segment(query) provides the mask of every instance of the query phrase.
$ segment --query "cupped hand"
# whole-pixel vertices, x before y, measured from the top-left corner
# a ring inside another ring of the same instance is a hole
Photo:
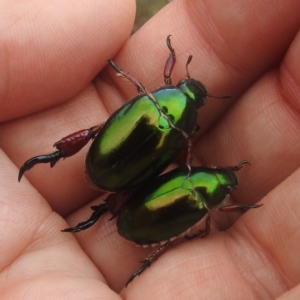
[[[300,295],[299,231],[300,209],[300,133],[299,110],[300,71],[299,1],[266,1],[262,2],[174,0],[154,17],[141,29],[128,39],[134,16],[134,2],[117,0],[76,3],[7,2],[2,8],[0,60],[2,83],[0,87],[1,101],[0,124],[1,166],[1,208],[0,212],[1,232],[1,299],[243,299],[298,299]],[[73,235],[59,231],[84,220],[90,215],[90,206],[101,203],[106,196],[89,188],[85,181],[83,160],[87,149],[59,163],[51,170],[48,165],[35,166],[18,184],[18,168],[30,157],[52,151],[51,146],[62,137],[79,130],[104,122],[111,113],[136,94],[136,90],[118,77],[110,67],[104,69],[109,58],[113,58],[120,67],[134,75],[151,91],[163,84],[163,67],[169,53],[164,40],[170,35],[178,58],[172,76],[175,83],[186,76],[185,64],[189,54],[194,55],[189,70],[191,77],[202,81],[213,95],[232,94],[231,100],[208,99],[207,105],[199,110],[200,134],[193,147],[194,163],[224,166],[235,165],[244,158],[252,163],[239,172],[240,190],[233,192],[233,201],[239,203],[264,203],[259,209],[250,210],[236,220],[234,213],[227,220],[224,213],[215,213],[213,233],[204,239],[197,239],[176,245],[164,254],[126,289],[122,289],[129,276],[140,266],[139,262],[150,253],[151,249],[138,248],[118,235],[114,220],[108,222],[109,216],[104,216],[89,230]],[[69,216],[66,222],[62,217]]]

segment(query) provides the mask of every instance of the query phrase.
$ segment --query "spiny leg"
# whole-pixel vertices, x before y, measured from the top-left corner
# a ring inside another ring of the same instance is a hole
[[[58,150],[50,154],[41,155],[33,157],[25,162],[20,169],[18,179],[19,182],[26,171],[30,170],[34,165],[42,163],[50,163],[50,167],[53,168],[59,159],[68,157],[73,155],[80,151],[91,139],[94,139],[97,134],[102,128],[103,124],[99,124],[88,129],[81,130],[64,137],[53,145],[56,149]]]
[[[170,39],[171,35],[170,34],[167,38],[166,43],[167,41],[167,45],[170,51],[170,54],[166,62],[164,70],[164,81],[166,85],[172,85],[172,81],[171,76],[172,71],[176,62],[175,50],[172,48]]]
[[[192,141],[191,141],[187,143],[187,144],[182,151],[174,161],[174,163],[178,164],[180,166],[186,166],[187,164],[190,165],[192,161],[193,156],[192,155],[192,146],[191,148]]]
[[[62,230],[64,232],[77,232],[88,229],[90,227],[94,225],[102,215],[108,211],[112,214],[111,220],[117,216],[118,215],[121,208],[126,202],[132,193],[127,191],[125,192],[112,193],[107,196],[107,197],[104,204],[100,204],[96,206],[92,206],[91,208],[93,212],[89,219],[76,225],[75,227],[69,228]]]
[[[109,210],[108,206],[106,203],[95,206],[93,206],[90,208],[94,211],[93,212],[90,218],[87,220],[83,222],[78,223],[75,227],[67,228],[63,230],[60,231],[65,232],[77,232],[88,229],[98,221],[101,216]]]
[[[129,283],[133,281],[135,277],[139,275],[147,268],[151,265],[152,261],[158,257],[164,251],[169,247],[174,244],[177,239],[170,241],[168,241],[160,246],[153,252],[143,261],[142,260],[143,265],[135,272],[132,274],[126,283],[126,287],[127,287]]]
[[[117,66],[112,60],[108,60],[109,63],[117,73],[118,75],[123,77],[128,80],[136,86],[138,93],[148,94],[147,90],[146,89],[142,84],[142,83],[137,80],[134,76],[129,73],[125,71],[124,71]]]
[[[193,156],[192,151],[192,142],[190,138],[188,138],[187,143],[188,141],[187,146],[187,150],[186,163],[185,163],[188,167],[190,170],[191,172],[191,165]]]
[[[244,211],[249,209],[258,208],[262,206],[264,204],[251,205],[253,204],[235,204],[231,205],[224,205],[219,207],[218,210],[219,210],[223,212],[231,212]]]
[[[264,204],[251,205],[253,204],[234,204],[230,205],[223,205],[219,207],[218,206],[218,210],[225,212],[231,212],[244,211],[248,209],[258,208],[262,206]],[[242,160],[237,166],[229,167],[229,169],[236,172],[237,171],[241,170],[244,164],[252,165],[246,160]]]
[[[185,235],[184,238],[190,240],[195,238],[196,237],[204,238],[205,237],[210,233],[210,218],[208,214],[205,221],[205,226],[204,230],[197,230],[199,231],[195,234],[191,235]]]

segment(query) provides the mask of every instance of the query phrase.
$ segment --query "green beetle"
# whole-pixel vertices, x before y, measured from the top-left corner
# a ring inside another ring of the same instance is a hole
[[[171,75],[175,62],[175,52],[171,45],[170,36],[167,36],[167,45],[171,53],[166,63],[164,74],[164,79],[166,85],[150,93],[138,80],[128,73],[119,69],[113,61],[108,61],[116,72],[133,83],[141,94],[127,102],[119,109],[103,124],[79,131],[69,135],[54,144],[57,149],[54,153],[33,157],[24,163],[19,172],[19,182],[25,171],[31,169],[35,164],[44,163],[49,163],[52,168],[58,160],[75,154],[93,138],[93,142],[86,157],[86,173],[93,184],[106,191],[121,191],[134,189],[149,179],[158,175],[186,149],[190,147],[190,138],[195,132],[197,128],[197,109],[206,104],[206,97],[214,97],[207,92],[203,84],[197,80],[191,79],[187,70],[187,79],[181,80],[176,86],[172,85]],[[187,67],[191,60],[191,55],[187,62]],[[187,164],[190,158],[188,154]],[[227,95],[220,98],[227,98]]]
[[[244,160],[238,166],[226,168],[194,167],[180,167],[173,170],[156,178],[143,187],[139,189],[131,195],[127,196],[121,193],[112,194],[106,199],[106,203],[101,205],[92,207],[94,211],[90,219],[77,225],[77,226],[63,230],[65,232],[77,232],[88,228],[94,224],[104,212],[109,211],[114,215],[118,217],[117,226],[119,234],[125,238],[139,245],[144,245],[161,244],[144,262],[141,268],[130,277],[126,285],[145,270],[159,253],[169,247],[180,237],[193,238],[195,235],[190,236],[186,233],[206,216],[205,229],[197,232],[197,235],[204,236],[208,234],[210,229],[209,214],[209,210],[216,208],[222,211],[234,211],[260,207],[261,205],[240,204],[228,205],[223,205],[224,201],[228,196],[238,185],[238,179],[235,172],[241,169],[244,164],[249,163]],[[119,203],[123,203],[120,207]]]

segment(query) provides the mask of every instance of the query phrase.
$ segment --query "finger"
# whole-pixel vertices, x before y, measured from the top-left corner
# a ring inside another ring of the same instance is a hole
[[[51,210],[47,202],[41,197],[37,191],[28,184],[16,189],[13,178],[15,177],[16,168],[9,160],[1,150],[0,153],[1,168],[0,177],[0,194],[1,208],[0,212],[1,240],[1,281],[0,290],[2,299],[17,299],[24,298],[24,294],[31,299],[77,299],[93,298],[96,294],[98,298],[115,299],[116,295],[106,286],[105,280],[71,235],[64,235],[59,233],[59,229],[66,225],[64,220]]]
[[[246,159],[251,162],[251,167],[242,173],[241,188],[235,195],[238,200],[246,203],[254,203],[260,199],[296,170],[300,167],[299,113],[300,107],[298,97],[300,89],[300,74],[299,70],[300,62],[298,55],[300,48],[300,33],[294,40],[280,65],[267,73],[248,91],[224,118],[206,135],[201,138],[196,145],[196,152],[202,162],[213,162],[219,165],[233,165],[242,159]]]
[[[299,284],[300,268],[299,261],[296,259],[300,249],[299,238],[299,230],[300,210],[299,203],[300,191],[299,187],[300,177],[300,170],[298,169],[267,195],[262,201],[268,211],[265,215],[261,209],[261,216],[258,222],[254,222],[253,229],[259,249],[261,249],[262,255],[260,261],[270,267],[267,278],[264,284],[265,288],[270,287],[276,288],[275,298]],[[277,281],[279,283],[274,285]]]
[[[68,1],[61,3],[61,1],[49,2],[31,1],[18,6],[11,0],[2,11],[1,26],[2,30],[0,51],[1,81],[0,91],[1,107],[0,120],[2,121],[21,116],[46,108],[66,100],[76,94],[85,87],[104,66],[108,58],[115,54],[127,38],[131,31],[134,15],[134,2],[129,0],[125,1],[103,1],[91,0],[84,3]]]
[[[81,11],[81,5],[70,6],[56,2],[59,9],[55,10],[53,4],[45,6],[33,23],[26,24],[26,18],[32,19],[31,14],[34,14],[36,8],[29,10],[24,22],[17,23],[11,39],[17,39],[25,28],[26,36],[22,50],[26,50],[27,56],[13,43],[8,45],[8,55],[14,55],[14,60],[19,60],[19,64],[13,64],[4,69],[9,73],[20,73],[9,86],[14,94],[5,91],[6,97],[0,98],[3,100],[1,113],[6,113],[6,119],[20,114],[24,114],[56,104],[75,94],[90,82],[97,72],[101,69],[120,47],[130,32],[134,14],[134,1],[99,1],[95,4],[85,4]],[[33,155],[37,155],[43,152],[48,153],[52,151],[52,145],[60,138],[83,128],[88,128],[101,122],[108,117],[100,112],[103,111],[96,91],[90,86],[73,101],[65,102],[48,110],[2,124],[1,129],[0,145],[15,163],[20,166]],[[85,184],[83,162],[84,153],[77,158],[75,165],[71,162],[69,171],[61,171],[58,164],[57,172],[53,172],[51,178],[46,176],[43,168],[41,173],[36,173],[40,179],[39,191],[48,198],[53,208],[64,214],[66,205],[70,209],[78,209],[78,203],[90,199],[96,194]],[[43,39],[36,39],[35,43],[29,43],[37,34],[36,30],[29,30],[32,26],[43,32]],[[82,187],[70,196],[70,201],[65,201],[67,195],[73,188],[74,184]],[[29,71],[27,64],[34,61],[37,67]],[[19,152],[24,145],[24,156]],[[46,61],[44,55],[50,56]],[[91,107],[91,99],[95,100]],[[118,21],[111,22],[115,17]],[[9,88],[6,84],[3,88]],[[25,76],[26,71],[30,74]],[[46,22],[50,16],[51,20]],[[59,186],[59,182],[64,184]]]

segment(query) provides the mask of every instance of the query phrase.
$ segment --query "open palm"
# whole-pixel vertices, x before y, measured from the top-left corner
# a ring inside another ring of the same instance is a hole
[[[299,1],[263,1],[259,2],[175,0],[152,19],[140,30],[128,39],[134,16],[134,0],[96,1],[89,0],[89,4],[33,1],[22,4],[16,1],[7,2],[1,11],[1,45],[0,50],[1,72],[0,152],[1,166],[0,216],[1,228],[0,250],[1,280],[0,291],[1,299],[273,299],[300,299],[300,234],[298,229],[300,220],[300,101],[300,36]],[[109,216],[104,216],[89,230],[74,235],[60,232],[64,228],[75,225],[90,215],[90,206],[101,203],[106,196],[90,188],[85,182],[83,161],[87,149],[49,169],[49,165],[40,165],[27,172],[21,183],[17,183],[18,169],[29,157],[51,152],[51,145],[62,137],[78,130],[102,123],[115,110],[137,93],[132,86],[117,77],[111,67],[103,70],[109,58],[113,58],[121,68],[131,73],[151,91],[163,84],[163,67],[169,53],[164,41],[170,33],[177,56],[177,62],[173,74],[173,81],[177,82],[186,76],[185,64],[189,54],[194,55],[189,70],[192,78],[202,81],[210,93],[217,95],[232,93],[230,100],[209,99],[207,105],[199,110],[200,134],[193,147],[194,163],[223,166],[234,165],[245,158],[252,164],[238,173],[241,182],[239,190],[233,193],[233,201],[239,203],[264,203],[261,208],[248,211],[244,215],[215,213],[212,234],[204,239],[194,239],[171,248],[127,288],[123,289],[126,280],[140,265],[140,261],[150,253],[151,249],[139,248],[117,235],[114,219],[108,222]]]

